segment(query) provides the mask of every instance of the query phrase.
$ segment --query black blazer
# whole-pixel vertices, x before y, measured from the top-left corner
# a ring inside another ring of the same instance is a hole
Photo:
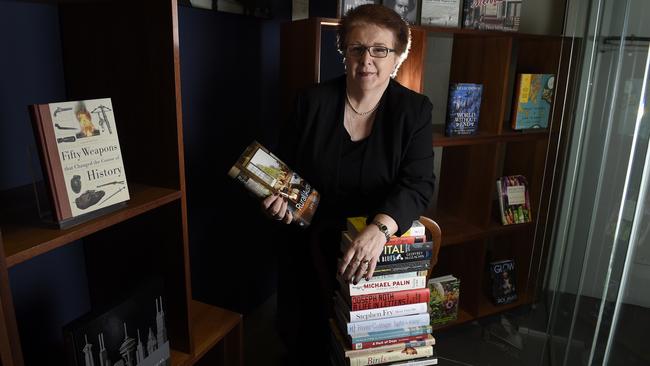
[[[413,92],[391,79],[387,88],[380,101],[362,162],[361,189],[363,196],[355,203],[358,213],[366,213],[370,219],[380,212],[393,218],[399,226],[398,234],[403,232],[426,210],[434,191],[432,128],[431,118],[432,104],[426,96]],[[337,200],[342,140],[349,137],[343,125],[346,80],[344,76],[320,84],[298,94],[293,113],[281,137],[279,156],[319,191],[322,198],[317,213],[337,212],[333,208]]]

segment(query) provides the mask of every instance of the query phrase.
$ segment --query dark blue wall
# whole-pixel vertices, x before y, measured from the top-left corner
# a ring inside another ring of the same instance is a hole
[[[281,18],[290,14],[285,9],[275,8],[275,19],[268,20],[187,7],[179,7],[179,23],[184,134],[193,295],[197,299],[246,313],[268,297],[275,289],[276,251],[268,242],[271,229],[269,222],[260,215],[259,204],[227,176],[227,172],[247,145],[255,139],[272,148],[277,140],[279,93],[279,35]]]
[[[57,9],[54,5],[0,1],[0,43],[2,50],[0,67],[0,190],[32,183],[32,172],[40,180],[41,174],[37,158],[34,164],[30,164],[29,149],[35,154],[35,146],[27,106],[31,104],[66,100]],[[82,243],[77,242],[13,267],[9,270],[10,282],[26,365],[43,364],[42,357],[58,365],[62,360],[62,326],[87,312],[90,308]]]
[[[0,190],[27,184],[32,181],[28,148],[35,146],[27,108],[28,104],[65,100],[65,91],[58,22],[58,14],[56,6],[29,3],[0,1],[0,43],[2,51],[0,61]],[[35,172],[40,178],[40,169],[37,165]]]

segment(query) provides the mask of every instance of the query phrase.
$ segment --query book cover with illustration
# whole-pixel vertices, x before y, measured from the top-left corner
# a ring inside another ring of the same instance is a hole
[[[494,304],[499,305],[507,304],[517,301],[518,298],[516,290],[515,277],[516,277],[515,268],[515,264],[513,260],[509,259],[489,263],[488,268],[491,281],[491,297]]]
[[[457,319],[459,302],[460,288],[460,280],[452,275],[445,276],[429,279],[428,283],[428,287],[431,293],[429,303],[431,311],[430,314],[430,324],[433,326],[441,326]]]
[[[463,9],[463,28],[486,30],[509,31],[517,31],[519,28],[521,14],[522,0],[464,0]]]
[[[462,16],[462,0],[423,0],[422,5],[420,21],[420,25],[426,25],[446,27],[452,27],[456,28],[460,27],[460,20]]]
[[[497,181],[497,193],[502,225],[518,224],[532,222],[532,216],[527,179],[522,175],[501,176]]]
[[[549,123],[554,94],[555,74],[520,74],[517,79],[517,83],[515,87],[515,103],[511,120],[512,128],[516,130],[540,128],[547,128]]]
[[[48,184],[48,192],[52,202],[54,220],[62,226],[76,218],[117,204],[130,199],[111,98],[98,99],[31,105],[30,109],[37,145],[40,154],[44,177]]]
[[[114,306],[104,310],[89,313],[65,325],[63,329],[64,343],[68,366],[107,365],[171,366],[171,350],[166,328],[166,302],[162,296],[163,290],[161,281],[154,281],[146,285],[141,285],[125,300]]]
[[[475,134],[478,130],[482,93],[482,85],[469,83],[451,83],[449,90],[445,132],[446,136],[469,135]]]
[[[249,192],[261,200],[273,194],[278,194],[287,199],[288,203],[287,207],[291,212],[294,218],[293,222],[303,227],[309,226],[320,201],[320,195],[313,187],[296,173],[290,169],[287,165],[256,141],[253,141],[247,148],[229,171],[228,175],[246,187]]]

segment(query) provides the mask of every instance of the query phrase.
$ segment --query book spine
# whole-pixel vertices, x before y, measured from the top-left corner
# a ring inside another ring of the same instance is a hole
[[[408,277],[390,280],[364,281],[357,284],[358,285],[349,284],[349,295],[353,296],[367,294],[378,293],[382,293],[414,289],[418,289],[426,287],[426,276],[417,276],[413,277]]]
[[[427,366],[438,365],[438,358],[433,355],[432,356],[428,356],[424,357],[397,363],[392,363],[391,366]]]
[[[352,336],[362,333],[386,331],[403,328],[422,326],[428,325],[430,320],[428,313],[418,314],[371,320],[357,322],[347,323],[347,333]]]
[[[353,336],[348,336],[348,340],[350,341],[350,344],[374,341],[412,336],[431,334],[433,328],[429,325],[425,326],[421,326],[406,328],[377,332],[369,332],[356,334]]]
[[[433,346],[424,346],[422,347],[417,347],[406,349],[406,348],[401,352],[397,352],[389,351],[376,354],[355,357],[351,357],[349,361],[351,366],[363,366],[380,364],[392,362],[401,361],[424,357],[433,355]]]
[[[427,260],[431,258],[432,254],[432,250],[423,250],[411,251],[403,253],[383,254],[379,257],[378,261],[378,265],[398,263],[417,261]]]
[[[390,307],[353,311],[349,312],[350,318],[350,322],[353,323],[394,317],[411,315],[427,313],[427,303],[422,303],[410,304]]]
[[[389,339],[380,341],[370,342],[365,342],[352,345],[352,349],[345,351],[345,356],[350,357],[371,354],[380,351],[384,351],[402,349],[408,347],[417,347],[431,345],[435,345],[435,339],[429,335],[418,335],[420,336],[415,336]]]
[[[375,268],[374,275],[379,276],[416,271],[422,271],[430,269],[430,259],[425,260],[388,263],[379,265]]]
[[[424,302],[429,302],[430,296],[430,288],[421,288],[423,289],[408,290],[374,294],[355,296],[350,297],[351,310],[354,311],[369,309],[402,305]]]
[[[56,221],[62,221],[72,217],[72,210],[66,188],[66,184],[64,176],[53,123],[50,112],[49,105],[34,105],[30,106],[31,119],[33,127],[38,139],[37,144],[42,164],[43,174],[48,186],[48,194],[51,200]]]
[[[425,234],[420,236],[414,236],[398,237],[394,236],[390,238],[390,240],[384,245],[392,245],[409,244],[424,243],[426,242],[426,238]]]

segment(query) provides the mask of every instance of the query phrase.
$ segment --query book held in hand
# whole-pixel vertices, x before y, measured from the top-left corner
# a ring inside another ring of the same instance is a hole
[[[515,279],[515,264],[513,260],[508,259],[508,260],[497,261],[489,263],[488,268],[491,281],[491,293],[492,301],[497,305],[501,305],[511,303],[517,301],[518,297],[516,292]]]
[[[256,141],[253,141],[246,149],[230,170],[228,174],[243,185],[248,191],[259,199],[263,199],[273,194],[278,194],[288,200],[287,207],[293,215],[293,222],[303,227],[309,226],[319,203],[320,195],[314,188],[278,158]]]
[[[530,204],[528,184],[526,178],[521,175],[514,175],[510,176],[503,176],[497,180],[497,191],[502,224],[507,225],[532,222],[531,206]]]
[[[31,117],[42,166],[53,208],[53,219],[62,227],[81,222],[113,207],[130,199],[111,98],[43,104],[30,105]]]
[[[445,132],[446,136],[469,135],[475,134],[478,129],[482,92],[483,88],[481,84],[462,83],[450,83],[447,109],[446,126]]]
[[[549,123],[554,92],[555,74],[519,74],[517,80],[515,87],[515,95],[514,99],[515,103],[511,120],[512,128],[516,130],[542,128],[547,128]]]

